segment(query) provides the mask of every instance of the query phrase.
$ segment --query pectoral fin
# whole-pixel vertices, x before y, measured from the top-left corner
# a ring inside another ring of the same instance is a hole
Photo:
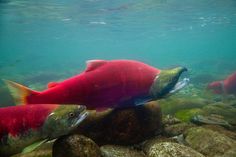
[[[135,99],[135,103],[134,101],[136,107],[137,106],[143,105],[152,100],[151,98],[144,98],[140,99]]]
[[[45,140],[39,141],[31,145],[30,145],[23,149],[22,154],[28,153],[33,151],[37,148],[40,147],[40,146],[48,141],[46,138]]]

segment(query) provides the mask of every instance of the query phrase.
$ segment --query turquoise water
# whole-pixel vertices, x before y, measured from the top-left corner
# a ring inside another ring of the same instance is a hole
[[[0,78],[17,81],[28,86],[41,81],[42,85],[51,80],[60,80],[81,72],[85,67],[85,61],[91,59],[136,59],[160,68],[166,68],[181,65],[188,67],[192,75],[206,74],[206,77],[211,76],[220,79],[235,71],[236,67],[236,0],[197,0],[144,0],[73,0],[69,1],[53,0],[0,0]],[[11,103],[0,96],[0,104],[7,105]]]

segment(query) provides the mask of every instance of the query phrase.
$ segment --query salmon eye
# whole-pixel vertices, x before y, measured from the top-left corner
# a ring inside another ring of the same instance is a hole
[[[69,114],[69,118],[71,118],[75,117],[75,113],[71,112]]]

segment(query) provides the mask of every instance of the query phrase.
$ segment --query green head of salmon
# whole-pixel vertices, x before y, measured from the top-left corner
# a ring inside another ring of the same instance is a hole
[[[72,131],[87,117],[88,113],[85,106],[75,105],[61,105],[48,116],[43,126],[42,131],[46,138],[51,139],[53,139],[62,135],[67,134]]]
[[[176,68],[165,70],[161,70],[160,74],[157,76],[154,82],[151,87],[150,92],[153,98],[158,99],[164,97],[169,94],[174,93],[179,90],[186,86],[188,84],[189,80],[188,78],[185,78],[181,81],[179,81],[179,79],[182,73],[188,70],[184,67],[176,67]]]

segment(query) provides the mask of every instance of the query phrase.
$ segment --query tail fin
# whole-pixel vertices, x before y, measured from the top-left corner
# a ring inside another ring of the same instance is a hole
[[[29,96],[36,95],[40,93],[36,91],[34,91],[24,86],[19,84],[12,81],[6,80],[2,80],[5,82],[9,89],[11,94],[13,97],[15,101],[16,105],[23,105],[28,103],[27,98]]]

